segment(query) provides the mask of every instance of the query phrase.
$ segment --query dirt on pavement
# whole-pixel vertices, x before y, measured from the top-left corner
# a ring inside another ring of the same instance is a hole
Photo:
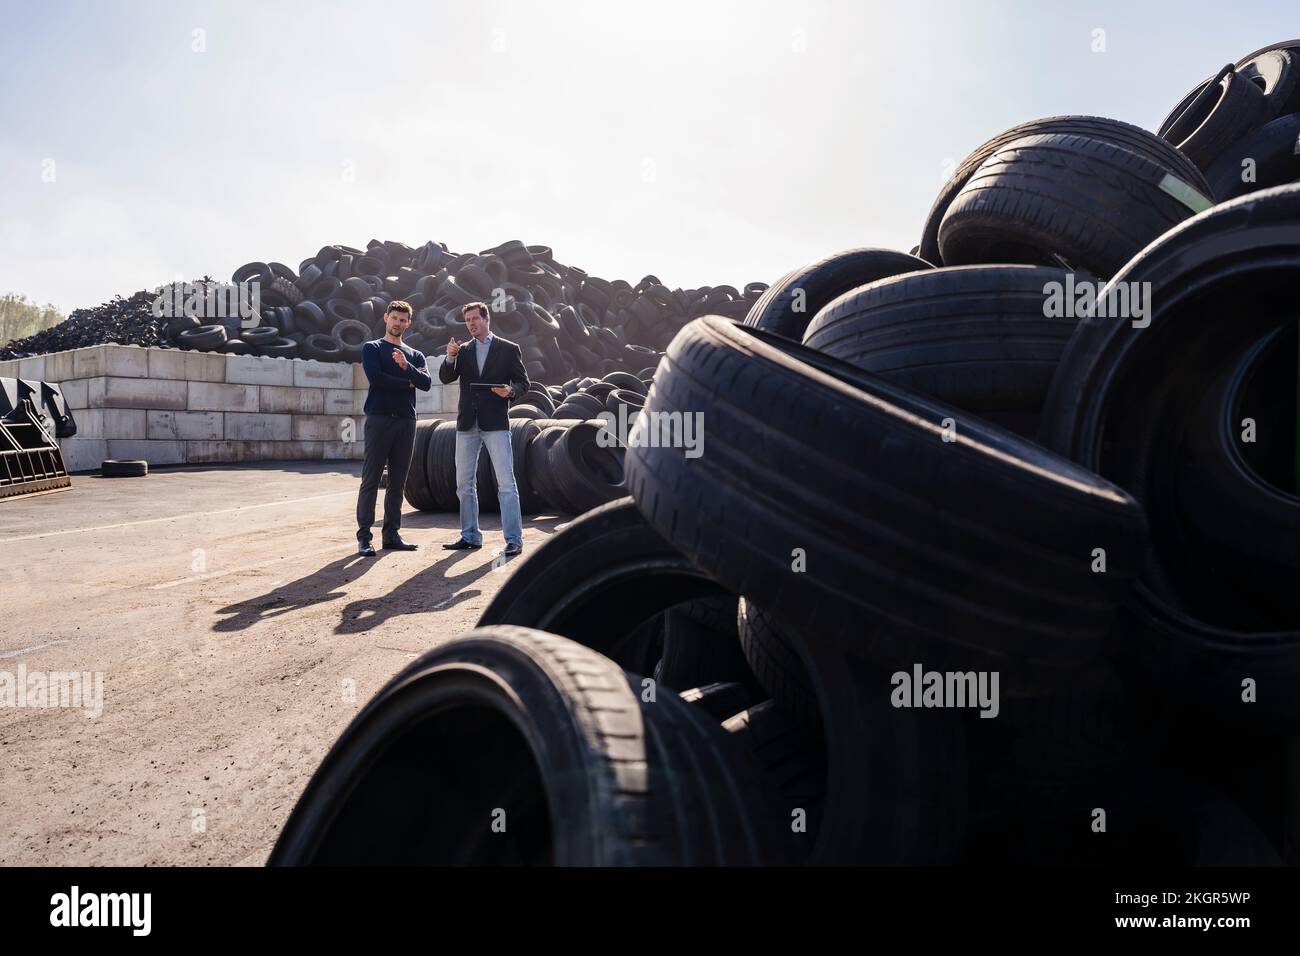
[[[160,470],[138,480],[75,476],[72,491],[0,502],[0,673],[103,672],[102,713],[92,717],[81,707],[0,707],[0,865],[261,865],[309,776],[350,719],[387,679],[422,652],[471,628],[518,558],[503,560],[499,516],[483,514],[484,548],[450,553],[440,546],[458,538],[458,516],[405,510],[402,534],[420,550],[357,556],[354,512],[360,462],[316,462]],[[525,558],[566,519],[545,516],[525,519]]]

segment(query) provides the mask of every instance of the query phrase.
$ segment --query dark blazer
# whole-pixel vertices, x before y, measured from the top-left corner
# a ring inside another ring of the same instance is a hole
[[[459,403],[456,422],[458,430],[469,430],[476,425],[484,431],[509,429],[509,399],[500,397],[488,389],[470,387],[474,382],[507,383],[512,387],[511,399],[526,393],[530,385],[518,345],[493,333],[483,369],[478,369],[476,362],[476,342],[472,339],[462,345],[454,361],[444,355],[438,369],[439,380],[444,384],[460,381]]]

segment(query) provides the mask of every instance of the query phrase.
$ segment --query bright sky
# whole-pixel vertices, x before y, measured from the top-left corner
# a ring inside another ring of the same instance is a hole
[[[364,247],[370,238],[446,242],[455,252],[477,251],[513,238],[552,245],[559,260],[610,279],[656,274],[672,287],[770,281],[796,266],[852,246],[912,247],[943,177],[972,147],[1016,122],[1065,112],[1112,116],[1154,129],[1183,94],[1214,69],[1268,43],[1300,36],[1295,3],[1270,0],[1234,6],[1208,2],[956,2],[801,2],[424,0],[420,2],[81,2],[0,0],[0,287],[67,311],[179,277],[225,277],[246,260],[280,260],[293,267],[330,242]],[[1093,52],[1097,30],[1104,30],[1104,52]]]

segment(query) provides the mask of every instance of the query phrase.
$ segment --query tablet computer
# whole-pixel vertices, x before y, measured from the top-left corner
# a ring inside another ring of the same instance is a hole
[[[509,383],[481,383],[477,382],[475,383],[470,383],[472,388],[484,388],[486,389],[504,387],[509,387]]]

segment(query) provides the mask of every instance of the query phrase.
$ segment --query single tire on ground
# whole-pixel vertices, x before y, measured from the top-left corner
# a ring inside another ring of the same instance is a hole
[[[148,460],[110,460],[102,461],[101,468],[101,476],[109,478],[132,477],[145,477],[148,473]]]

